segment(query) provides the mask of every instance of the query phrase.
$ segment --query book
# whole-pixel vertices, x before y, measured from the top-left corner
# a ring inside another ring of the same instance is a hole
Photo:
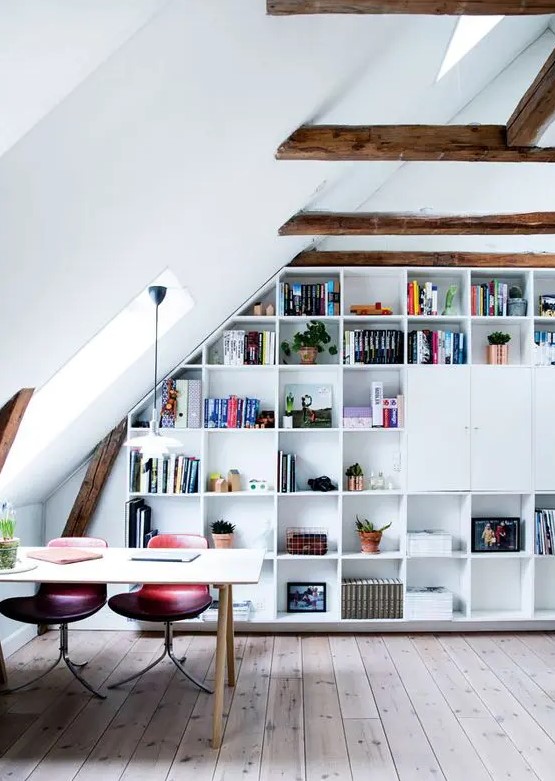
[[[380,381],[373,381],[371,384],[371,400],[372,422],[373,427],[383,427],[384,423],[383,410],[383,383]]]
[[[325,385],[293,384],[285,386],[285,410],[291,410],[292,428],[332,428],[332,385]]]
[[[544,294],[539,296],[539,315],[546,317],[555,317],[555,293],[551,294]]]

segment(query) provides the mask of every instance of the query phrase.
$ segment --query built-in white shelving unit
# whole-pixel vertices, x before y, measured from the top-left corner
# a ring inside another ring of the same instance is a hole
[[[405,586],[446,586],[454,595],[454,621],[477,625],[554,620],[555,616],[555,556],[534,555],[534,508],[555,508],[554,438],[555,366],[534,366],[534,331],[555,331],[555,318],[539,317],[538,295],[555,291],[555,273],[548,270],[412,268],[286,268],[256,298],[279,312],[280,282],[337,282],[341,292],[340,316],[328,317],[253,316],[252,301],[204,344],[199,354],[176,369],[172,377],[202,379],[203,397],[246,396],[260,398],[262,409],[275,409],[276,429],[173,429],[172,435],[182,440],[184,453],[201,458],[199,494],[180,495],[144,494],[153,511],[153,526],[162,531],[209,534],[209,523],[221,517],[236,524],[236,547],[264,547],[266,554],[260,585],[235,589],[235,599],[252,599],[255,610],[251,621],[281,627],[320,624],[332,629],[407,624],[406,620],[341,620],[341,583],[343,578],[399,578]],[[282,429],[285,386],[291,383],[331,384],[333,393],[332,429]],[[343,332],[357,328],[397,328],[403,335],[403,364],[344,366]],[[408,334],[415,329],[444,329],[449,327],[466,335],[464,365],[417,365],[407,363]],[[404,428],[355,430],[341,427],[343,406],[369,406],[371,381],[382,380],[386,394],[405,397]],[[277,363],[271,366],[223,366],[222,333],[232,328],[275,331]],[[494,279],[520,285],[529,304],[524,317],[479,317],[471,315],[471,285]],[[471,553],[471,518],[488,516],[519,516],[523,550],[513,553]],[[279,347],[310,319],[324,321],[338,349],[337,355],[320,354],[317,366],[302,366],[295,354],[285,360]],[[431,317],[407,315],[407,283],[413,280],[437,284],[440,312],[449,285],[456,285],[455,314]],[[290,614],[286,612],[286,582],[326,582],[328,610],[323,614]],[[327,528],[329,552],[326,556],[291,556],[285,551],[285,529],[298,526]],[[407,556],[407,532],[424,529],[446,530],[453,536],[452,554],[435,557]],[[245,490],[249,479],[267,479],[271,488],[267,493],[212,493],[207,490],[207,476],[216,471],[226,476],[229,469],[239,469]],[[393,490],[347,492],[345,468],[356,461],[364,467],[365,476],[381,471],[391,480]],[[384,534],[379,555],[362,554],[354,523],[357,514],[391,526]],[[281,450],[297,454],[297,493],[282,494],[276,487],[277,454]],[[511,334],[508,366],[489,366],[486,359],[487,334],[500,330]],[[378,302],[393,309],[393,315],[358,317],[348,313],[350,305]],[[308,489],[307,478],[326,474],[337,484],[339,490],[322,494]],[[129,416],[130,429],[140,417],[148,418],[148,399]]]

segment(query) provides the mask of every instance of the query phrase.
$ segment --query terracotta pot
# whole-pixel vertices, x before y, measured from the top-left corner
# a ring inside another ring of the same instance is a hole
[[[508,365],[508,344],[503,345],[487,345],[487,363],[491,365]]]
[[[228,549],[233,547],[234,533],[229,533],[227,534],[212,534],[215,549],[216,548],[222,548]]]
[[[0,539],[0,571],[4,570],[12,569],[16,566],[18,546],[20,541],[19,538],[14,538],[8,540]]]
[[[379,548],[383,532],[375,531],[373,532],[359,532],[362,552],[366,553],[375,554],[380,553]]]
[[[351,476],[353,477],[348,477],[347,490],[352,491],[362,491],[364,487],[363,479],[364,480],[363,476]]]
[[[306,365],[312,365],[316,363],[316,359],[318,354],[318,351],[316,347],[304,347],[299,349],[300,363]]]

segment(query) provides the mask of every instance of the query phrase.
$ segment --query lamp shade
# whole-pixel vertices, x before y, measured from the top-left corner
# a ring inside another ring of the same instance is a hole
[[[148,433],[135,435],[127,439],[125,446],[140,449],[145,458],[151,458],[162,457],[171,453],[172,449],[181,448],[183,443],[175,438],[160,433],[156,419],[151,419],[149,426]]]

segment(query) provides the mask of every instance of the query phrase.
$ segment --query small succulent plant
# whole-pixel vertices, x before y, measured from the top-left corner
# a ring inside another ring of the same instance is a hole
[[[510,299],[522,299],[523,297],[523,292],[521,287],[517,285],[516,285],[509,287],[509,291],[508,294]]]
[[[356,520],[356,528],[358,532],[368,533],[370,532],[381,533],[387,529],[392,525],[391,522],[381,527],[377,528],[375,527],[373,522],[364,518],[360,519],[357,513]]]
[[[232,534],[235,529],[235,525],[222,519],[215,521],[211,523],[211,532],[214,534]]]
[[[488,341],[490,345],[505,345],[511,340],[511,336],[509,334],[498,331],[495,331],[488,335]]]
[[[347,468],[345,473],[346,477],[362,477],[364,474],[361,465],[357,462]]]

